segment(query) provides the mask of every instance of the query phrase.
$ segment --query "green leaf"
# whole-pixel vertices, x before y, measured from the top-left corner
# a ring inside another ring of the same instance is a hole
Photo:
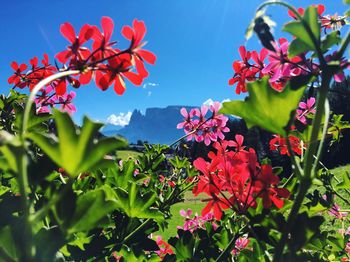
[[[350,0],[343,0],[344,4],[350,4]]]
[[[234,101],[223,103],[223,108],[219,111],[224,114],[230,114],[238,116],[244,119],[248,127],[258,126],[271,132],[285,136],[286,132],[285,128],[287,127],[290,120],[291,114],[297,107],[300,100],[304,92],[305,87],[293,91],[288,83],[285,88],[281,93],[271,88],[268,82],[268,78],[264,77],[262,80],[246,84],[249,94],[245,101]]]
[[[5,226],[7,227],[0,228],[0,261],[18,261],[18,251],[15,243],[15,239],[13,238],[12,231],[10,227],[11,226]]]
[[[343,180],[335,186],[339,189],[349,189],[350,187],[350,174],[347,172],[345,172],[342,177],[343,179]]]
[[[110,166],[113,162],[104,158],[107,154],[116,149],[127,146],[127,142],[123,138],[110,137],[97,140],[98,134],[98,130],[102,127],[102,123],[96,123],[85,117],[83,121],[83,124],[80,130],[76,127],[68,114],[55,110],[54,113],[54,117],[57,129],[58,139],[50,135],[44,134],[37,132],[31,132],[27,134],[27,137],[35,142],[55,163],[61,167],[72,177],[77,177],[80,173]]]
[[[335,30],[337,31],[332,31],[332,32],[326,35],[324,39],[322,39],[321,45],[321,49],[323,52],[327,52],[329,49],[335,45],[339,44],[341,41],[341,39],[339,31]]]
[[[316,7],[311,6],[306,9],[303,17],[303,21],[298,20],[290,22],[285,25],[282,30],[290,33],[296,37],[297,42],[293,44],[292,49],[292,53],[297,53],[296,47],[297,43],[302,43],[301,48],[303,51],[316,50],[316,46],[308,32],[305,28],[305,23],[309,27],[316,40],[316,45],[318,45],[320,41],[320,24],[318,20],[318,15]]]
[[[71,233],[86,231],[92,229],[98,225],[100,221],[104,218],[111,212],[117,208],[117,203],[115,193],[109,186],[105,185],[99,188],[88,192],[78,197],[74,214],[71,220],[68,232]]]
[[[162,214],[158,209],[153,207],[155,203],[157,195],[151,191],[146,192],[148,193],[141,194],[139,187],[136,183],[129,182],[128,190],[127,190],[121,188],[117,188],[116,193],[118,201],[119,209],[126,213],[129,217],[146,218],[151,218],[160,221],[164,218]]]
[[[297,38],[290,43],[288,50],[288,54],[290,57],[294,57],[302,53],[309,51],[310,49],[309,45],[308,45],[299,39]]]

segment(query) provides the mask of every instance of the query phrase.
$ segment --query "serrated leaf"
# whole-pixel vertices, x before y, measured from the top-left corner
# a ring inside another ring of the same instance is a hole
[[[307,24],[311,31],[314,36],[317,43],[318,44],[320,40],[320,24],[318,20],[318,15],[316,7],[311,6],[306,9],[303,17],[303,21],[298,20],[290,22],[285,25],[282,30],[290,33],[297,38],[299,42],[304,44],[300,47],[305,51],[316,50],[315,44],[310,36],[308,32],[305,28],[303,22]],[[296,44],[294,44],[292,52],[296,53],[298,51],[295,48]]]
[[[244,119],[248,127],[258,126],[271,132],[285,136],[286,132],[285,128],[289,123],[292,111],[296,109],[305,89],[305,87],[293,91],[288,83],[285,88],[281,93],[271,88],[268,82],[268,78],[266,77],[259,81],[248,83],[247,87],[249,94],[245,101],[233,101],[224,103],[220,113],[238,116]]]
[[[119,208],[124,212],[130,217],[145,218],[150,218],[155,219],[159,221],[163,219],[162,213],[157,209],[152,207],[155,203],[156,197],[156,193],[150,191],[144,194],[140,194],[139,186],[135,183],[129,182],[128,190],[120,188],[116,188],[116,193],[118,201]]]
[[[36,132],[31,132],[27,134],[27,137],[35,142],[55,163],[61,167],[72,177],[76,177],[81,173],[104,167],[108,167],[113,162],[104,158],[107,154],[116,149],[127,146],[127,142],[121,138],[104,138],[97,140],[98,130],[102,127],[102,123],[96,123],[85,117],[83,121],[83,124],[80,130],[76,127],[68,114],[55,110],[54,113],[54,117],[57,128],[58,138],[49,135]]]
[[[348,172],[345,172],[342,177],[343,181],[342,181],[335,186],[339,189],[349,189],[350,187],[350,176]]]
[[[117,208],[118,204],[117,203],[115,193],[109,186],[105,185],[99,188],[88,192],[78,197],[74,214],[71,220],[68,232],[71,233],[86,231],[90,230],[97,226],[100,221],[108,214]]]
[[[329,49],[335,45],[340,43],[341,41],[341,39],[339,31],[335,30],[337,31],[333,31],[325,36],[323,40],[322,38],[321,45],[321,49],[323,52],[327,52]]]

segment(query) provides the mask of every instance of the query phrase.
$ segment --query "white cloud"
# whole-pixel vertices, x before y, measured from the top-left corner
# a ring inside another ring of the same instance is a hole
[[[150,91],[148,91],[147,96],[151,96],[152,92]]]
[[[118,126],[124,126],[128,125],[132,114],[132,112],[128,111],[130,112],[124,113],[119,113],[119,115],[113,114],[108,117],[106,121],[107,123]]]
[[[149,82],[147,83],[146,83],[142,86],[145,90],[147,87],[154,87],[159,85],[160,84]]]
[[[210,98],[208,99],[204,102],[203,101],[203,105],[210,106],[215,102]]]
[[[223,102],[220,103],[228,102],[232,101],[231,100],[227,98],[221,101]]]

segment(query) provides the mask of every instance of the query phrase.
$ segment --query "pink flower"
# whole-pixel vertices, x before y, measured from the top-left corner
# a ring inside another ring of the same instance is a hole
[[[250,241],[249,240],[247,237],[240,237],[236,240],[235,244],[235,248],[232,251],[232,252],[236,257],[240,252],[241,251],[247,247]]]
[[[296,110],[297,114],[297,119],[302,123],[306,125],[307,123],[306,117],[310,114],[315,114],[316,110],[314,106],[316,101],[314,97],[310,97],[312,98],[307,99],[307,102],[300,102],[299,105],[299,109]]]
[[[349,255],[350,253],[350,243],[349,241],[346,245],[345,250]]]
[[[292,76],[296,76],[301,74],[301,69],[294,65],[300,61],[300,57],[295,57],[291,59],[288,58],[288,52],[289,44],[287,40],[283,38],[279,38],[279,46],[277,42],[272,43],[273,47],[274,47],[275,51],[269,51],[269,58],[268,56],[269,63],[262,70],[262,74],[271,74],[270,83],[277,82],[284,78],[288,79]]]
[[[72,91],[68,94],[66,94],[57,97],[57,103],[61,104],[61,111],[67,112],[67,113],[71,114],[75,112],[76,112],[76,107],[72,104],[72,100],[75,98],[76,94],[74,91]]]
[[[200,108],[191,109],[190,113],[183,107],[180,112],[184,118],[184,121],[178,124],[177,127],[179,129],[183,128],[185,133],[188,141],[194,139],[198,142],[203,142],[207,145],[218,140],[219,139],[223,140],[225,137],[223,133],[230,132],[229,128],[225,126],[229,118],[221,114],[217,114],[221,106],[220,102],[214,102],[209,108],[204,105]],[[207,112],[209,111],[213,113],[210,118],[206,118]]]
[[[191,214],[192,216],[192,211],[189,207],[187,210],[188,211],[182,210],[180,210],[180,214],[181,216],[186,218],[190,218]]]
[[[346,212],[340,212],[340,207],[335,202],[332,207],[328,212],[328,214],[335,217],[336,218],[341,220],[349,214]]]

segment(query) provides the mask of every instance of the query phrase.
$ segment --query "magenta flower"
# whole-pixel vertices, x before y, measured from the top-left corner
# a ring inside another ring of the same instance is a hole
[[[66,112],[70,114],[74,113],[77,111],[75,106],[73,105],[72,100],[75,98],[76,94],[74,91],[72,91],[68,94],[66,94],[57,97],[58,102],[55,102],[61,104],[61,108],[60,106],[61,111]]]
[[[300,75],[302,72],[302,70],[294,64],[300,62],[300,57],[295,57],[290,60],[288,57],[288,52],[289,44],[287,40],[283,38],[279,38],[279,46],[276,42],[272,43],[273,47],[274,47],[275,51],[269,51],[269,58],[268,56],[269,63],[262,69],[262,73],[266,75],[267,74],[271,75],[270,83],[280,82],[282,78],[283,79],[289,79],[290,77]]]
[[[222,140],[225,138],[224,133],[229,132],[229,128],[225,126],[229,118],[223,115],[218,113],[221,106],[220,102],[214,102],[209,108],[204,105],[200,108],[193,109],[189,112],[183,107],[180,112],[184,118],[184,121],[178,124],[177,127],[179,129],[183,128],[186,135],[188,141],[194,139],[198,142],[203,142],[207,145],[218,140],[218,139]],[[211,117],[207,118],[206,116],[208,111],[212,112]]]
[[[240,237],[236,240],[235,244],[235,248],[232,251],[232,252],[236,257],[240,252],[241,251],[247,247],[250,241],[249,240],[247,237]]]
[[[314,97],[310,97],[312,98],[307,99],[307,102],[300,102],[299,105],[299,109],[296,110],[297,114],[297,119],[302,123],[306,125],[307,124],[307,120],[306,117],[310,114],[314,114],[316,113],[315,104],[316,100]]]
[[[328,212],[328,214],[335,217],[336,218],[341,220],[342,219],[348,215],[348,213],[346,212],[340,212],[340,207],[335,202],[335,205],[334,203],[332,207]]]

